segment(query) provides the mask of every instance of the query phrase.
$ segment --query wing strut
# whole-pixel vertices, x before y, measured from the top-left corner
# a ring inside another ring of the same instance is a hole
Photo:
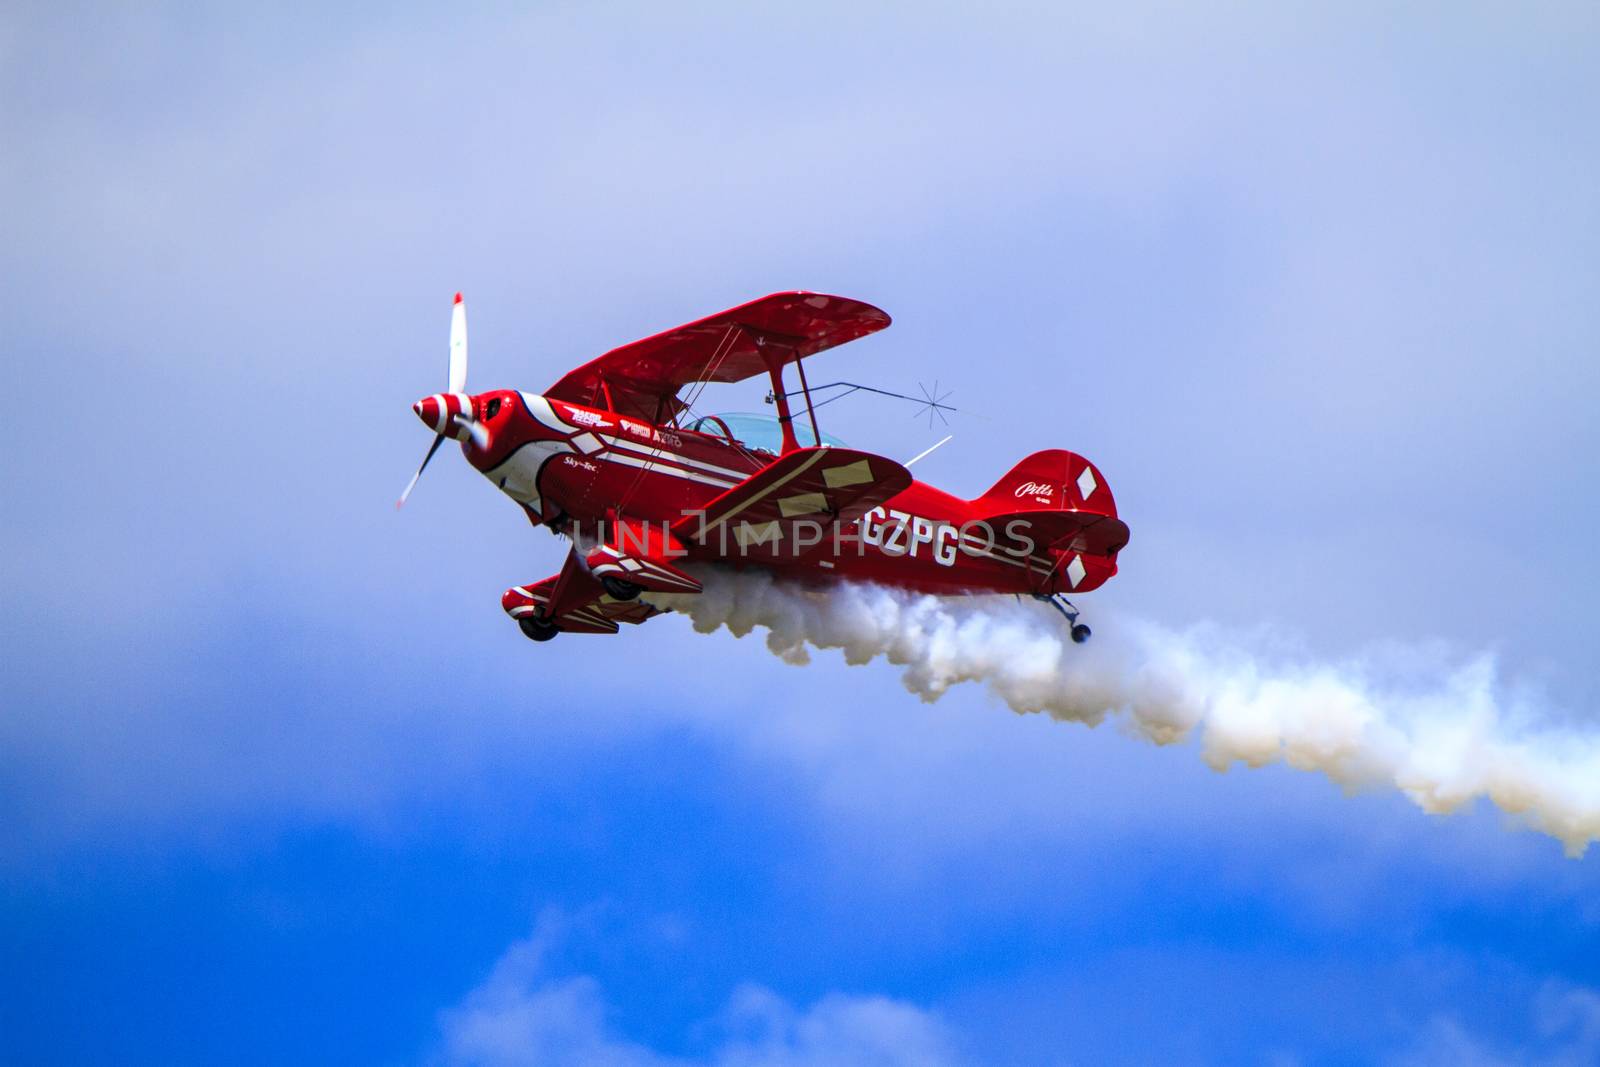
[[[807,407],[808,416],[813,430],[813,444],[819,447],[822,443],[820,432],[815,414],[815,406],[813,402],[805,374],[803,357],[797,355],[795,361]]]
[[[766,360],[773,389],[782,437],[782,454],[787,455],[798,450],[800,446],[793,429],[793,418],[782,378],[783,359],[781,353],[767,355]],[[758,344],[764,344],[764,339],[758,339]]]

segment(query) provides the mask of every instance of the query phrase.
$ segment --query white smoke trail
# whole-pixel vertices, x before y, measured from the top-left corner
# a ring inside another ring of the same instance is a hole
[[[698,596],[650,595],[652,602],[685,613],[700,633],[725,627],[738,637],[764,627],[769,650],[792,664],[809,662],[808,647],[841,650],[849,664],[864,664],[880,656],[902,668],[905,688],[931,703],[959,682],[982,682],[1014,711],[1095,725],[1112,716],[1155,744],[1172,744],[1197,735],[1204,760],[1220,771],[1239,761],[1257,767],[1280,760],[1297,769],[1319,771],[1348,789],[1392,785],[1429,813],[1447,813],[1481,796],[1558,840],[1576,858],[1600,835],[1600,737],[1551,726],[1498,695],[1493,660],[1483,656],[1457,668],[1427,692],[1380,684],[1361,663],[1322,664],[1274,661],[1208,629],[1179,633],[1144,622],[1104,627],[1086,647],[1072,644],[1060,619],[1040,606],[1003,597],[935,598],[872,586],[849,585],[823,592],[802,590],[757,572],[735,573],[719,569],[698,572],[706,587]]]

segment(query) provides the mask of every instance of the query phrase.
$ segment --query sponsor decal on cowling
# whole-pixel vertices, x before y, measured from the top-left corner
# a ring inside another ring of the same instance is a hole
[[[598,413],[579,408],[572,408],[569,413],[570,420],[575,424],[598,428],[608,428],[612,425],[611,421]]]
[[[622,418],[618,420],[618,425],[623,432],[648,440],[655,444],[678,449],[683,448],[683,440],[679,435],[670,431],[664,431],[656,427]]]

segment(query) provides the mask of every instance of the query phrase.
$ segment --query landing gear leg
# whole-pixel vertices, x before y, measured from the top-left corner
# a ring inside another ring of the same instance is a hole
[[[1041,594],[1034,594],[1034,599],[1048,604],[1063,615],[1069,623],[1071,639],[1076,643],[1081,644],[1086,642],[1092,634],[1090,627],[1077,621],[1081,612],[1066,597],[1060,594],[1049,595]]]

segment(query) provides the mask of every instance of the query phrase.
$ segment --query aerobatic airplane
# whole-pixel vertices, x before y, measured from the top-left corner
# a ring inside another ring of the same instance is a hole
[[[813,584],[868,582],[945,595],[1028,593],[1062,611],[1078,643],[1091,633],[1066,595],[1094,590],[1117,572],[1117,555],[1130,538],[1104,475],[1075,452],[1053,449],[1028,455],[982,495],[968,501],[915,480],[899,461],[845,447],[819,431],[804,359],[889,326],[889,315],[861,301],[807,292],[781,292],[613,350],[568,373],[540,395],[508,389],[468,394],[465,308],[458,292],[452,315],[447,391],[416,402],[414,412],[437,437],[399,501],[402,505],[442,442],[456,439],[469,463],[521,507],[530,520],[567,537],[573,545],[559,574],[505,591],[501,605],[531,640],[546,641],[560,633],[612,633],[661,613],[641,593],[698,593],[697,563],[766,569],[779,578]],[[777,416],[694,414],[692,406],[704,384],[740,381],[767,374]],[[800,389],[786,392],[783,372],[793,364]],[[804,422],[791,411],[790,396],[804,398]]]

